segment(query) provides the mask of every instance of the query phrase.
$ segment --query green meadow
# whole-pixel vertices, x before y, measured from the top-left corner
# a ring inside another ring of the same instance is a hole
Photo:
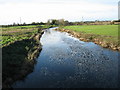
[[[0,41],[0,45],[1,43],[3,47],[4,46],[11,43],[12,42],[23,39],[29,39],[31,35],[37,32],[37,28],[32,29],[28,28],[24,29],[13,27],[15,28],[11,27],[9,28],[2,28],[2,41]]]
[[[102,41],[109,42],[107,43],[112,43],[116,45],[120,45],[120,43],[118,39],[118,25],[75,25],[77,26],[73,25],[75,26],[66,26],[62,28],[70,30],[77,32],[78,33],[82,33],[83,37],[83,38],[87,38],[92,39],[97,38]]]
[[[79,26],[67,26],[63,28],[73,30],[77,32],[82,32],[90,34],[95,34],[109,36],[113,36],[117,37],[118,35],[118,25],[83,25]]]
[[[31,35],[32,35],[38,32],[38,28],[42,28],[41,29],[52,27],[53,26],[39,25],[31,25],[27,26],[19,26],[5,27],[1,27],[1,31],[0,32],[3,34],[0,36],[1,40],[0,43],[2,46],[3,47],[10,44],[10,43],[20,40],[25,39],[29,39]]]

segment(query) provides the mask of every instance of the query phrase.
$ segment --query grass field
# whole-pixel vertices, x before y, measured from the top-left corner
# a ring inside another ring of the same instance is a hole
[[[31,35],[37,32],[37,29],[23,29],[9,28],[2,28],[2,41],[0,41],[0,45],[1,43],[3,47],[4,46],[12,42],[23,39],[27,39],[30,38]]]
[[[25,39],[29,39],[31,35],[35,34],[36,33],[37,33],[39,27],[40,29],[40,27],[44,29],[44,28],[48,28],[52,26],[40,25],[31,25],[29,26],[20,26],[6,27],[1,27],[0,29],[1,29],[0,33],[2,33],[2,35],[0,37],[1,38],[0,43],[2,46],[3,47],[10,44],[12,42],[19,40]]]
[[[118,25],[84,25],[82,26],[67,26],[63,28],[67,29],[74,30],[74,31],[87,33],[90,34],[95,34],[102,35],[113,36],[118,37]]]
[[[96,43],[95,39],[96,41],[96,39],[100,41],[96,42],[101,45],[101,43],[103,47],[108,47],[108,46],[115,49],[116,47],[120,47],[120,42],[118,38],[118,25],[78,25],[74,26],[70,26],[60,27],[60,29],[65,29],[67,32],[67,30],[74,31],[79,35],[79,38],[85,38],[83,39],[87,40],[91,42],[92,41]]]

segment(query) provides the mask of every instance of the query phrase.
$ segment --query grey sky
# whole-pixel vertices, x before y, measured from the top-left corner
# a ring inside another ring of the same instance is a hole
[[[20,17],[22,18],[22,22],[30,23],[35,21],[36,22],[41,22],[41,21],[45,22],[49,19],[58,19],[63,18],[70,21],[81,21],[83,16],[84,18],[84,20],[111,20],[118,19],[118,1],[120,0],[0,0],[0,11],[2,11],[2,13],[0,15],[0,24],[12,24],[13,22],[18,23],[19,23],[19,19]]]

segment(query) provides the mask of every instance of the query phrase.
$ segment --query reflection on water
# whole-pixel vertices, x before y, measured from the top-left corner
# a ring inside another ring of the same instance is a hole
[[[77,39],[70,36],[66,33],[62,33],[57,31],[51,30],[53,29],[48,30],[46,29],[44,34],[40,40],[43,46],[43,48],[37,60],[37,63],[35,67],[34,72],[30,74],[26,77],[25,81],[20,81],[16,82],[13,86],[15,88],[71,88],[69,87],[76,88],[97,88],[95,87],[102,88],[113,88],[118,87],[118,55],[120,55],[118,52],[109,50],[110,49],[105,49],[91,42],[84,42],[80,41]]]

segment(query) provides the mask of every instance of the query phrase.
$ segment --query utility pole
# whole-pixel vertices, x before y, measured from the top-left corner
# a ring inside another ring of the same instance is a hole
[[[21,23],[21,16],[20,18],[20,25]]]
[[[21,16],[20,18],[20,29],[22,24],[21,21]]]
[[[84,20],[82,15],[82,17],[82,23]]]
[[[83,15],[82,18],[81,24],[83,25],[84,24],[83,19]]]

